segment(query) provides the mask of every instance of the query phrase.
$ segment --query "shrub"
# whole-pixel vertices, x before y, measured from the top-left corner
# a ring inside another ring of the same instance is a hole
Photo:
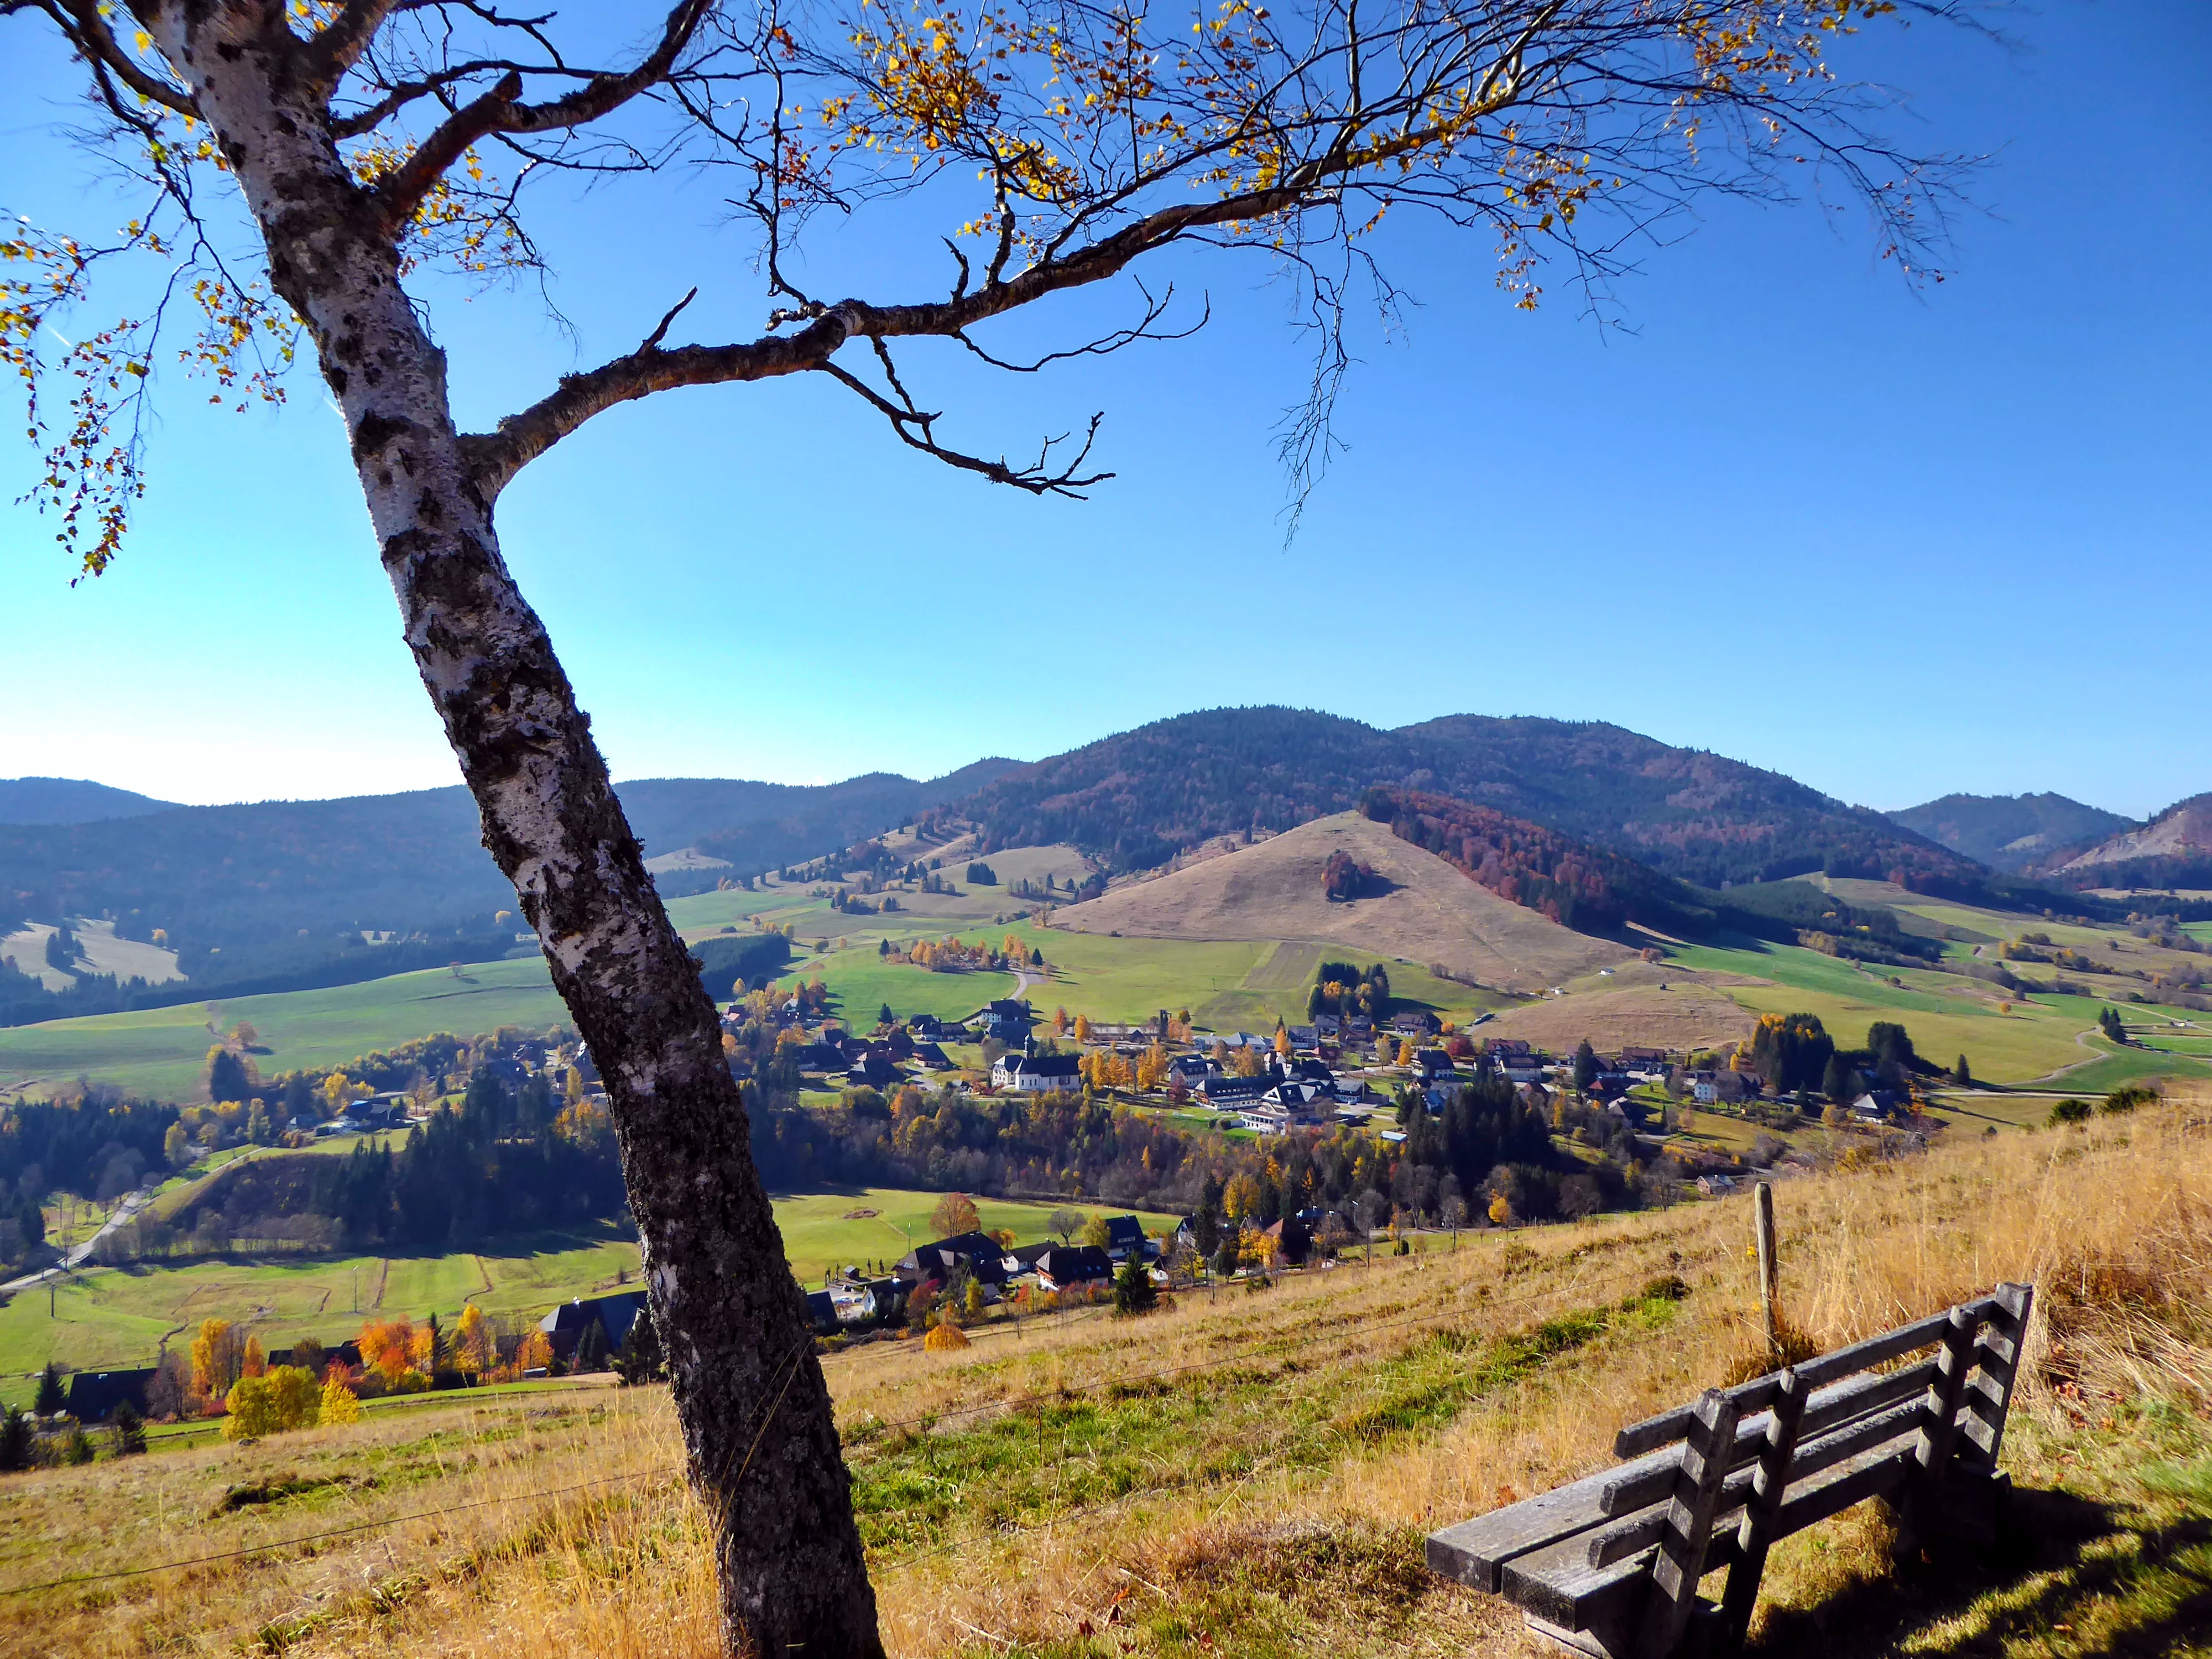
[[[1158,1301],[1157,1291],[1141,1261],[1132,1257],[1116,1275],[1114,1283],[1114,1301],[1117,1314],[1125,1316],[1137,1316],[1152,1311]]]
[[[72,1431],[64,1443],[61,1453],[61,1462],[67,1465],[76,1466],[89,1464],[96,1459],[96,1448],[92,1437],[80,1425]]]
[[[114,1454],[118,1456],[143,1454],[147,1450],[147,1438],[143,1420],[137,1410],[127,1401],[118,1404],[113,1414],[114,1437]]]
[[[2104,1100],[2100,1109],[2107,1114],[2119,1114],[2131,1111],[2138,1106],[2154,1103],[2159,1097],[2156,1089],[2140,1085],[2128,1085],[2112,1091]]]
[[[2077,1098],[2067,1098],[2055,1104],[2050,1115],[2050,1122],[2054,1126],[2082,1121],[2090,1116],[2091,1109],[2087,1103]]]
[[[223,1427],[223,1437],[231,1441],[258,1439],[276,1431],[277,1425],[273,1388],[268,1376],[241,1377],[229,1390],[226,1399],[227,1414]]]
[[[33,1449],[33,1433],[29,1419],[20,1407],[9,1407],[0,1421],[0,1471],[11,1472],[29,1468]]]
[[[957,1325],[947,1320],[940,1322],[930,1329],[924,1341],[925,1350],[934,1352],[951,1352],[967,1348],[971,1346],[970,1340]]]
[[[323,1425],[345,1425],[359,1422],[362,1414],[362,1408],[356,1395],[345,1382],[334,1376],[324,1383],[321,1392],[319,1416]]]
[[[288,1365],[273,1369],[267,1376],[277,1430],[287,1431],[316,1426],[320,1416],[321,1392],[313,1372],[303,1366]]]

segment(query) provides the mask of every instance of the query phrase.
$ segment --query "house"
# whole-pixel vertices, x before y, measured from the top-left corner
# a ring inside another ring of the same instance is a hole
[[[1446,1085],[1431,1085],[1424,1091],[1423,1097],[1430,1112],[1440,1115],[1449,1107],[1457,1092],[1456,1087]]]
[[[953,1064],[939,1044],[933,1041],[924,1041],[914,1044],[912,1058],[929,1070],[950,1070]]]
[[[933,1015],[923,1014],[913,1017],[908,1023],[909,1030],[915,1038],[940,1042],[963,1040],[967,1034],[963,1027],[945,1021]]]
[[[1169,1064],[1167,1078],[1170,1084],[1180,1079],[1187,1087],[1198,1088],[1209,1076],[1218,1075],[1218,1069],[1210,1060],[1195,1054],[1178,1055]]]
[[[1036,1257],[1035,1269],[1040,1286],[1053,1292],[1111,1281],[1115,1266],[1107,1251],[1096,1246],[1052,1244]]]
[[[102,1421],[110,1417],[118,1406],[127,1403],[143,1417],[149,1412],[146,1387],[156,1372],[154,1367],[92,1373],[79,1371],[70,1376],[65,1410],[82,1425]]]
[[[863,1085],[883,1088],[901,1081],[903,1075],[890,1059],[879,1053],[869,1053],[849,1066],[847,1074],[848,1082],[854,1086]]]
[[[556,1307],[540,1321],[538,1328],[547,1336],[556,1356],[566,1361],[574,1357],[586,1329],[595,1322],[601,1328],[609,1352],[620,1347],[646,1304],[643,1292],[629,1292],[587,1299],[579,1298]]]
[[[1133,1253],[1141,1257],[1157,1254],[1157,1244],[1148,1239],[1138,1218],[1133,1213],[1105,1218],[1109,1238],[1106,1249],[1110,1257],[1117,1261],[1127,1259]]]
[[[1079,1056],[1073,1054],[1037,1055],[1025,1053],[1010,1053],[1002,1055],[993,1064],[992,1079],[993,1087],[1018,1093],[1077,1093],[1082,1089]]]
[[[1018,1270],[997,1240],[983,1233],[970,1233],[947,1237],[920,1247],[896,1264],[895,1275],[908,1284],[946,1283],[963,1267],[978,1281],[992,1285],[1001,1285]]]
[[[1355,1078],[1331,1079],[1330,1091],[1336,1102],[1341,1104],[1364,1104],[1378,1099],[1379,1096],[1364,1079]]]
[[[1455,1073],[1455,1069],[1452,1057],[1443,1049],[1431,1048],[1418,1050],[1413,1058],[1414,1067],[1425,1081]]]
[[[1314,1027],[1317,1038],[1334,1038],[1340,1036],[1343,1031],[1343,1025],[1339,1015],[1322,1013],[1315,1017]]]
[[[1864,1092],[1853,1102],[1851,1109],[1854,1116],[1865,1121],[1884,1121],[1894,1116],[1899,1098],[1893,1091],[1878,1089]]]
[[[1028,1004],[1018,1000],[1000,1000],[991,1002],[983,1012],[984,1035],[1011,1045],[1024,1042],[1028,1039],[1032,1020],[1032,1012]]]
[[[1316,1028],[1312,1025],[1295,1025],[1286,1028],[1294,1049],[1302,1052],[1309,1052],[1314,1049],[1318,1040]]]
[[[1207,1076],[1200,1084],[1199,1092],[1208,1104],[1218,1106],[1240,1105],[1260,1101],[1278,1079],[1267,1075],[1246,1079],[1216,1073]]]
[[[1627,1047],[1621,1050],[1619,1059],[1621,1070],[1648,1073],[1664,1069],[1668,1059],[1667,1051],[1661,1048],[1644,1047]]]
[[[780,1054],[787,1054],[802,1072],[824,1073],[847,1070],[851,1063],[839,1046],[826,1042],[793,1044],[778,1051]]]
[[[1528,1085],[1537,1083],[1543,1074],[1544,1066],[1535,1055],[1525,1054],[1506,1055],[1499,1062],[1499,1069],[1508,1080],[1516,1085]]]
[[[1397,1013],[1391,1021],[1392,1028],[1404,1035],[1415,1036],[1437,1035],[1442,1031],[1442,1022],[1437,1015],[1425,1010]]]
[[[1737,1191],[1737,1183],[1731,1176],[1716,1174],[1699,1177],[1695,1184],[1700,1193],[1710,1197],[1724,1196]]]
[[[1344,1025],[1345,1036],[1350,1040],[1360,1042],[1371,1042],[1374,1032],[1373,1021],[1366,1016],[1356,1015],[1346,1018]]]

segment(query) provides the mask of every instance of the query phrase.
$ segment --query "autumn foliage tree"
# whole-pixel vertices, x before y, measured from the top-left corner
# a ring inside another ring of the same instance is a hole
[[[930,349],[1028,374],[1189,331],[1206,310],[1134,275],[1176,250],[1237,252],[1287,274],[1314,349],[1309,393],[1284,434],[1294,506],[1322,472],[1349,352],[1341,324],[1363,294],[1388,313],[1396,299],[1382,264],[1388,224],[1420,212],[1487,240],[1507,300],[1535,305],[1549,258],[1599,305],[1642,240],[1704,191],[1771,198],[1819,176],[1867,207],[1882,253],[1917,271],[1942,177],[1870,130],[1879,99],[1830,69],[1829,55],[1865,18],[1943,0],[1386,0],[1381,10],[1320,0],[1275,13],[1242,0],[1163,11],[1026,0],[970,11],[841,0],[787,12],[778,0],[678,0],[632,52],[594,58],[604,28],[460,0],[0,0],[0,18],[38,21],[66,41],[92,119],[76,129],[138,197],[117,227],[14,224],[0,238],[0,361],[22,385],[37,463],[30,491],[83,574],[116,560],[144,484],[152,392],[179,368],[228,405],[283,399],[295,359],[310,356],[344,429],[404,634],[502,867],[606,1082],[693,1480],[708,1500],[730,1650],[874,1656],[882,1648],[835,1425],[706,994],[656,895],[571,685],[501,548],[496,508],[514,477],[605,410],[675,388],[813,376],[840,387],[907,447],[988,481],[1037,494],[1076,494],[1103,480],[1096,416],[1016,459],[959,439],[925,389]],[[750,338],[689,342],[678,332],[690,294],[639,295],[640,338],[480,432],[459,426],[448,387],[468,370],[469,331],[443,313],[435,270],[474,283],[535,273],[527,204],[538,185],[683,166],[751,238],[700,280],[758,271],[765,325]],[[866,297],[796,255],[812,217],[854,218],[901,196],[888,235],[941,212],[943,281],[922,294]],[[999,319],[1127,275],[1126,320],[1022,358],[991,328]],[[98,282],[133,260],[152,270],[121,289],[155,297],[124,316],[90,309]],[[32,107],[52,89],[16,85],[12,106]]]

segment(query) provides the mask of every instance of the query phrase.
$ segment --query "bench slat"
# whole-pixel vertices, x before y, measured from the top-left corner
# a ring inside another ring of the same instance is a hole
[[[1936,1314],[1802,1364],[1796,1369],[1809,1385],[1816,1387],[1853,1372],[1868,1369],[1918,1349],[1934,1346],[1949,1328],[1953,1309],[1947,1309]],[[1957,1305],[1971,1326],[1978,1324],[2002,1310],[2002,1305],[1996,1296],[1983,1296]]]
[[[1437,1531],[1427,1539],[1426,1557],[1431,1568],[1468,1586],[1497,1593],[1501,1589],[1500,1569],[1509,1561],[1587,1530],[1604,1519],[1599,1506],[1603,1489],[1619,1471],[1607,1470],[1570,1485]]]
[[[1804,1487],[1787,1494],[1777,1521],[1777,1537],[1789,1536],[1867,1498],[1899,1490],[1917,1467],[1913,1441],[1893,1442],[1869,1449]]]

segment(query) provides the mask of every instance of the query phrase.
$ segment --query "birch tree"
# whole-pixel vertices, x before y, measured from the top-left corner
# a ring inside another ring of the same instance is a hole
[[[1382,256],[1389,221],[1421,212],[1462,229],[1507,303],[1533,307],[1553,279],[1594,304],[1669,217],[1704,192],[1772,200],[1816,191],[1863,209],[1876,246],[1915,278],[1927,271],[1947,172],[1879,138],[1880,95],[1832,70],[1829,58],[1864,21],[1938,0],[1307,0],[1273,11],[1251,0],[975,0],[932,8],[891,0],[681,0],[626,51],[607,47],[608,27],[470,0],[0,0],[0,20],[59,31],[94,119],[78,133],[137,193],[122,225],[14,223],[0,238],[0,354],[20,378],[38,461],[33,488],[76,576],[96,576],[121,555],[146,477],[149,402],[157,385],[196,374],[225,402],[280,399],[303,347],[340,412],[403,631],[503,869],[607,1085],[693,1481],[711,1516],[731,1652],[878,1655],[877,1619],[830,1403],[705,992],[655,893],[573,688],[501,553],[496,510],[507,484],[598,414],[665,390],[813,374],[837,383],[898,442],[996,486],[1073,495],[1103,483],[1098,420],[1005,454],[933,405],[908,355],[931,344],[1021,374],[1188,333],[1206,312],[1146,275],[1176,248],[1269,261],[1297,284],[1313,372],[1283,441],[1294,505],[1327,461],[1347,305],[1394,302]],[[571,179],[606,185],[682,163],[713,214],[735,196],[745,245],[684,284],[757,283],[764,321],[752,338],[688,340],[683,294],[640,295],[639,343],[558,382],[487,431],[460,430],[448,396],[448,350],[468,351],[465,313],[430,331],[428,271],[441,264],[494,285],[540,264],[526,210],[535,191]],[[802,282],[790,255],[817,213],[852,219],[913,191],[946,232],[904,262],[943,261],[932,293],[842,295]],[[1008,355],[992,324],[1109,281],[1126,291],[1127,321],[1027,360]],[[123,318],[99,311],[101,279],[136,261],[149,303]]]

